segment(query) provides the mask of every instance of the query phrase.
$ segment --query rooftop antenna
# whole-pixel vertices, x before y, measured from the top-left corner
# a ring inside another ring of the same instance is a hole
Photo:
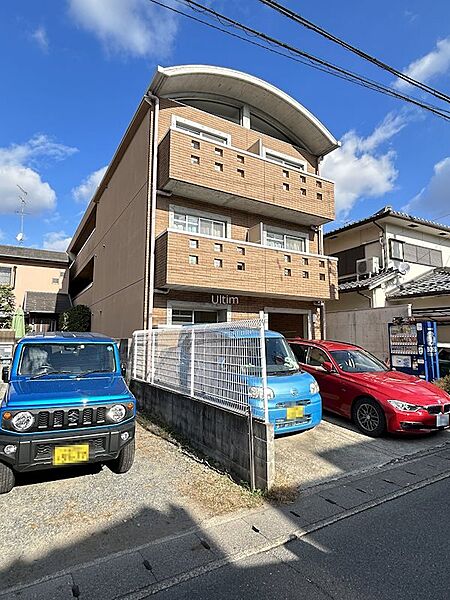
[[[15,212],[20,215],[20,231],[16,237],[17,241],[21,244],[23,244],[25,236],[24,235],[24,215],[29,213],[25,212],[27,191],[23,189],[20,185],[16,184],[21,192],[19,196],[20,203],[20,209]]]

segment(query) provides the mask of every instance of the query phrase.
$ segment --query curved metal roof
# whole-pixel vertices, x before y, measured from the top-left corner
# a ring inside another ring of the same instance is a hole
[[[289,131],[291,136],[297,144],[304,147],[313,155],[322,156],[337,148],[339,143],[323,124],[309,111],[296,100],[278,88],[252,75],[228,68],[204,65],[183,65],[165,68],[158,67],[149,87],[150,92],[161,97],[174,98],[183,94],[195,93],[236,100],[253,107],[266,115],[271,121],[280,123]]]

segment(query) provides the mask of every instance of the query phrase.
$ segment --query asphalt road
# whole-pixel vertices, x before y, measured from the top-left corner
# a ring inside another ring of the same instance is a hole
[[[393,600],[445,600],[449,599],[450,571],[448,566],[450,523],[450,480],[446,479],[334,524],[270,552],[263,553],[184,583],[156,595],[161,600],[203,600],[210,597],[216,600],[243,599],[276,600]]]

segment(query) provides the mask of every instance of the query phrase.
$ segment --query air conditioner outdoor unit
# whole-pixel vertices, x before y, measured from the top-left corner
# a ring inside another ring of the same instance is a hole
[[[379,272],[380,265],[379,264],[379,257],[370,257],[372,258],[361,259],[356,261],[356,271],[358,280],[363,277],[367,276],[371,276]]]

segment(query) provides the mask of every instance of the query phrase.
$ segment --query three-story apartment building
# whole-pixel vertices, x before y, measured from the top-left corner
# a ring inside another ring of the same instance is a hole
[[[334,184],[318,174],[321,158],[339,145],[335,139],[311,113],[283,91],[253,76],[229,69],[207,66],[159,67],[76,231],[69,250],[73,262],[70,271],[70,291],[74,304],[87,304],[92,310],[92,329],[121,338],[129,336],[133,330],[165,325],[212,322],[255,317],[264,310],[269,326],[288,335],[321,336],[325,301],[337,298],[337,260],[324,255],[322,225],[334,219]]]

